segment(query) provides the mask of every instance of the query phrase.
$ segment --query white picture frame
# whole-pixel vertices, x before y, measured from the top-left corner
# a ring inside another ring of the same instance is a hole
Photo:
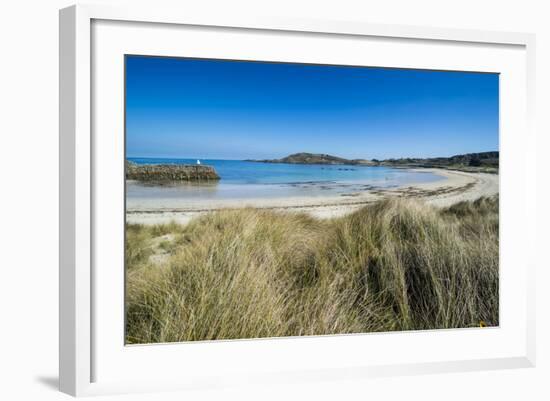
[[[508,224],[523,233],[518,252],[506,254],[511,258],[523,249],[525,255],[534,255],[524,248],[532,247],[536,215],[534,196],[536,183],[528,171],[534,171],[536,142],[532,124],[534,77],[534,36],[529,34],[367,24],[363,22],[300,20],[288,18],[240,18],[216,15],[188,15],[183,12],[151,8],[113,8],[106,6],[79,5],[60,10],[60,367],[60,390],[74,396],[141,391],[207,388],[256,382],[280,383],[307,380],[327,380],[333,378],[357,378],[393,375],[509,368],[535,366],[534,272],[536,260],[522,259],[521,278],[505,281],[506,285],[517,286],[519,302],[513,324],[509,320],[493,331],[495,337],[480,338],[474,331],[446,331],[441,339],[442,343],[468,337],[470,341],[487,342],[487,352],[473,352],[465,358],[418,360],[412,354],[407,362],[398,362],[382,356],[372,363],[362,363],[360,352],[355,360],[329,360],[322,366],[315,361],[292,370],[284,368],[294,362],[290,359],[273,361],[272,369],[260,366],[256,374],[243,368],[230,375],[231,364],[209,376],[199,369],[191,369],[186,376],[132,380],[111,374],[102,379],[101,366],[109,364],[118,369],[116,363],[149,364],[175,357],[167,350],[179,344],[150,346],[146,356],[134,347],[126,362],[100,356],[101,363],[96,363],[96,357],[107,353],[104,338],[98,334],[96,325],[113,325],[115,321],[104,318],[102,307],[94,302],[94,294],[102,284],[102,277],[93,272],[98,258],[94,243],[101,211],[97,211],[96,174],[102,145],[94,141],[93,69],[102,67],[94,58],[106,40],[93,41],[94,24],[107,24],[107,33],[121,37],[127,25],[109,30],[116,22],[157,26],[160,35],[172,34],[167,30],[188,27],[211,29],[221,38],[233,32],[315,36],[359,40],[366,38],[456,46],[457,53],[467,48],[477,48],[481,55],[487,47],[511,50],[509,58],[486,63],[485,71],[502,72],[497,66],[512,60],[522,73],[509,80],[520,89],[516,99],[508,99],[510,93],[501,94],[510,102],[501,110],[513,112],[512,103],[520,110],[509,126],[521,129],[522,135],[506,134],[502,139],[510,151],[508,155],[522,161],[514,171],[507,169],[506,159],[502,161],[502,180],[521,182],[523,190],[511,195],[501,209],[501,215],[519,214]],[[276,339],[202,343],[187,351],[194,359],[205,352],[213,358],[223,353],[225,359],[241,355],[246,362],[248,353],[262,355],[271,346],[274,353],[308,352],[312,355],[321,348],[359,346],[380,336],[327,336],[304,339]],[[430,332],[413,334],[418,345],[437,341]],[[103,152],[104,169],[116,168],[118,162]],[[119,40],[110,40],[113,52],[124,52]],[[167,46],[154,52],[172,54],[174,47]],[[392,337],[394,344],[402,341],[398,334],[381,334]],[[154,46],[155,33],[147,46]],[[106,297],[120,298],[108,291]],[[503,352],[507,345],[514,352]],[[498,338],[498,333],[512,333]],[[132,33],[138,35],[142,25]],[[490,343],[499,344],[490,350]],[[511,131],[505,123],[504,132]],[[468,68],[457,64],[456,69]]]

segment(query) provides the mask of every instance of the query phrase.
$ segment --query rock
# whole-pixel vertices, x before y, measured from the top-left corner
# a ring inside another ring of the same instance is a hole
[[[221,179],[213,167],[205,165],[188,165],[166,164],[146,164],[142,165],[126,160],[126,179],[155,182],[166,181],[216,181]]]

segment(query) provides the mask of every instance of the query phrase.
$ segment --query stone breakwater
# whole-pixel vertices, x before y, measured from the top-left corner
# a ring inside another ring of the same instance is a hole
[[[126,163],[126,179],[141,181],[215,181],[221,179],[213,167],[204,165],[185,165],[167,164],[145,165],[139,165],[128,160]]]

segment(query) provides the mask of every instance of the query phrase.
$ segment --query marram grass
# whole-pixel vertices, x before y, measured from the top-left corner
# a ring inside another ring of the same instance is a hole
[[[174,224],[154,226],[127,225],[126,259],[127,277],[127,310],[126,339],[128,343],[144,343],[333,334],[404,330],[498,326],[499,295],[498,268],[499,242],[498,197],[459,203],[447,209],[437,209],[417,201],[394,199],[382,201],[365,207],[345,217],[319,221],[304,214],[281,213],[249,208],[208,213],[185,226]]]

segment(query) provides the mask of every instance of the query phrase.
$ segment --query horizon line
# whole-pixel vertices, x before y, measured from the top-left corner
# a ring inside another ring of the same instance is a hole
[[[461,153],[455,153],[448,156],[404,156],[380,158],[376,157],[368,158],[349,158],[328,153],[312,152],[296,152],[287,154],[284,156],[269,158],[265,158],[254,159],[249,157],[243,158],[229,158],[186,156],[131,156],[125,155],[125,158],[136,159],[180,159],[225,160],[241,161],[250,160],[267,160],[284,158],[296,154],[305,153],[317,155],[327,155],[349,160],[379,160],[402,159],[420,159],[443,158],[449,158],[457,156],[482,153],[499,152],[501,151],[497,149],[498,150],[488,150],[471,152]]]

